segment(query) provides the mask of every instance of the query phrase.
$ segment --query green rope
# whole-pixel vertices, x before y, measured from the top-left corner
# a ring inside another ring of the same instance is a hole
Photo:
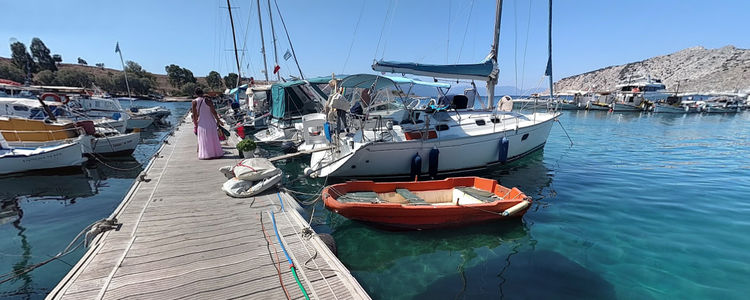
[[[299,279],[296,273],[296,270],[294,266],[291,266],[292,273],[300,289],[305,297],[306,300],[310,300],[310,299],[305,289]]]

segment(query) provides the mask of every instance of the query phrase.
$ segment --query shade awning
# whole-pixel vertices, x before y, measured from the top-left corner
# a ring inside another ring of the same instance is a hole
[[[355,75],[350,75],[343,79],[340,86],[347,88],[372,88],[375,90],[379,90],[384,88],[393,87],[402,84],[410,84],[428,86],[442,88],[450,88],[450,84],[435,82],[428,82],[410,79],[409,78],[393,76],[383,76],[371,74],[357,74]]]

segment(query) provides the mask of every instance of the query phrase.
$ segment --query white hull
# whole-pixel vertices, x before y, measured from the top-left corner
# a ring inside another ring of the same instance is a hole
[[[429,169],[429,156],[431,149],[439,149],[438,174],[458,173],[487,167],[500,162],[500,142],[503,137],[508,139],[507,161],[520,158],[544,146],[549,135],[556,114],[538,113],[537,122],[527,121],[516,130],[515,123],[508,124],[505,130],[499,123],[496,130],[491,122],[485,125],[494,132],[456,137],[447,134],[434,139],[387,142],[374,142],[355,144],[353,152],[346,144],[341,145],[338,152],[334,150],[316,152],[311,155],[311,170],[320,169],[314,176],[348,177],[384,177],[401,178],[410,176],[412,160],[417,152],[422,159],[421,174],[427,174]],[[461,128],[457,128],[457,132],[464,132]]]
[[[120,134],[112,136],[93,138],[91,140],[91,147],[88,149],[83,149],[88,153],[93,153],[106,155],[119,154],[129,154],[133,152],[140,141],[140,133],[136,132],[125,134]]]
[[[36,170],[60,168],[65,167],[79,166],[87,160],[82,155],[81,146],[77,143],[70,143],[53,146],[34,148],[20,148],[0,149],[0,174],[6,174]]]
[[[710,113],[736,113],[741,112],[741,108],[739,107],[724,107],[706,106],[703,111],[703,112]]]
[[[655,113],[687,113],[689,108],[685,107],[677,107],[670,105],[655,104],[653,111]]]
[[[616,112],[635,111],[643,111],[643,110],[640,106],[636,106],[627,104],[619,103],[612,103],[611,106],[612,111]]]
[[[154,119],[150,117],[146,116],[131,116],[127,122],[127,124],[126,128],[129,129],[142,129],[146,128],[152,124],[154,123]]]
[[[293,126],[289,127],[281,128],[278,122],[271,122],[267,128],[257,132],[254,135],[255,141],[267,143],[280,143],[286,141],[294,141],[296,142],[301,141],[300,129],[302,124],[298,122],[293,124]]]

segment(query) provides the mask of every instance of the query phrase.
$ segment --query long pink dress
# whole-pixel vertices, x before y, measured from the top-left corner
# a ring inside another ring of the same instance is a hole
[[[196,107],[199,112],[198,116],[199,116],[197,127],[198,149],[198,159],[208,159],[223,157],[223,151],[219,140],[217,131],[218,127],[215,119],[211,112],[210,107],[205,102],[205,98],[200,97],[192,101],[196,101]]]

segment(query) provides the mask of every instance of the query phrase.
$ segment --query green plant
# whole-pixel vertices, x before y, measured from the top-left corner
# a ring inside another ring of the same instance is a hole
[[[255,142],[251,139],[247,138],[249,139],[244,139],[237,144],[236,147],[239,151],[243,152],[247,152],[255,150],[257,146]]]

